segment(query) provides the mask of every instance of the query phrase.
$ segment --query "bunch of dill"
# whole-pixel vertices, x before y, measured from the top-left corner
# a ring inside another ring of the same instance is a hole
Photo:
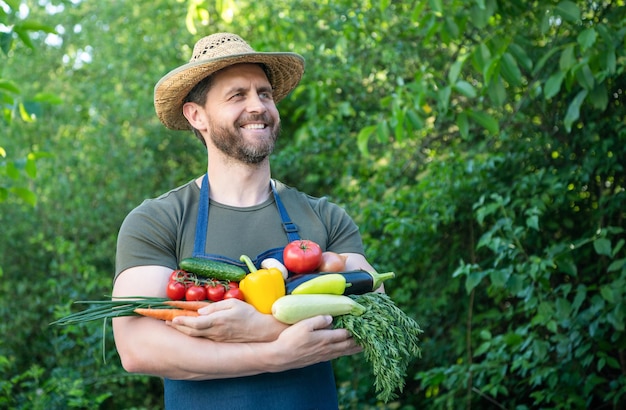
[[[418,336],[422,331],[419,325],[396,306],[389,296],[383,293],[372,292],[360,295],[349,295],[357,302],[365,307],[366,311],[361,316],[348,315],[336,316],[334,323],[334,328],[345,328],[351,333],[358,344],[363,347],[363,351],[366,361],[371,365],[374,376],[374,386],[376,390],[378,399],[386,402],[397,397],[397,390],[402,391],[405,384],[406,370],[412,359],[421,357],[421,350],[418,344],[419,340]]]

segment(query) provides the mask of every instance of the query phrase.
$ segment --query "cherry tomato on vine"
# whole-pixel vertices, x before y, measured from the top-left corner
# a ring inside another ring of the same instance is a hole
[[[237,287],[233,287],[226,291],[224,295],[224,299],[235,298],[243,301],[244,300],[244,296],[242,290]]]
[[[177,269],[172,272],[169,278],[170,281],[174,281],[183,282],[189,278],[189,273],[183,270]]]
[[[228,284],[228,289],[235,288],[239,288],[239,283],[234,281],[230,281]]]
[[[223,284],[221,283],[218,283],[214,284],[210,284],[206,286],[207,298],[211,301],[215,302],[223,300],[226,290]]]
[[[199,301],[206,300],[207,298],[207,293],[205,287],[194,284],[187,288],[185,296],[186,300],[191,301]]]
[[[167,297],[172,300],[181,300],[185,299],[186,293],[186,288],[184,284],[175,280],[170,280],[167,285],[166,290]]]

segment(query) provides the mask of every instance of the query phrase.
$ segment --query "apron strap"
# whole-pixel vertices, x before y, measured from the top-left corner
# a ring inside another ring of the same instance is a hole
[[[271,179],[270,183],[277,207],[279,211],[283,226],[288,238],[289,242],[300,239],[300,237],[298,234],[298,227],[291,221],[289,216],[277,192],[275,185],[275,181]]]
[[[208,177],[208,173],[203,177],[201,186],[195,235],[194,244],[193,257],[201,257],[205,254],[206,244],[206,238],[208,222],[209,194]]]
[[[208,223],[209,201],[209,193],[208,174],[205,174],[202,180],[199,202],[194,242],[193,257],[204,257],[206,250],[206,240]],[[280,198],[276,189],[274,180],[271,180],[270,183],[275,202],[279,212],[283,227],[287,236],[289,242],[300,239],[297,225],[292,222]]]

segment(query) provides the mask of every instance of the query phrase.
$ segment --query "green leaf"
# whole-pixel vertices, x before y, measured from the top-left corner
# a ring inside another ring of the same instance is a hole
[[[17,11],[20,5],[20,0],[4,0],[4,1],[10,8]]]
[[[472,61],[476,67],[476,69],[484,74],[486,70],[488,64],[491,60],[491,53],[488,47],[485,43],[481,43],[474,51],[472,55]]]
[[[54,27],[49,25],[29,20],[24,20],[14,26],[14,31],[26,32],[29,31],[42,31],[48,33],[57,33]]]
[[[443,12],[443,7],[442,0],[429,0],[429,3],[432,9],[435,13],[439,14]]]
[[[577,23],[581,18],[581,12],[577,5],[574,2],[567,0],[561,2],[556,6],[555,11],[556,14],[562,16],[566,21]]]
[[[421,129],[424,125],[424,123],[422,119],[416,111],[412,109],[408,109],[406,113],[406,118],[407,116],[408,121],[414,130],[418,130]]]
[[[11,32],[1,32],[0,35],[0,48],[4,53],[5,55],[8,54],[13,44],[13,36]]]
[[[357,137],[357,146],[359,150],[363,156],[367,157],[369,156],[368,145],[370,136],[376,131],[376,125],[373,125],[362,128]]]
[[[574,45],[569,45],[562,51],[559,62],[559,69],[566,72],[576,64],[576,59],[574,53]]]
[[[438,104],[442,113],[444,113],[448,111],[451,92],[452,88],[450,86],[446,86],[442,88],[437,92],[438,100]]]
[[[557,71],[551,75],[548,79],[545,84],[544,91],[544,98],[547,100],[551,98],[557,94],[560,90],[562,82],[565,77],[565,72],[561,71]]]
[[[469,82],[463,81],[459,81],[454,85],[454,89],[469,98],[475,98],[477,94],[475,89]]]
[[[537,75],[551,57],[559,51],[559,48],[555,47],[553,48],[552,48],[539,59],[533,71],[533,75]]]
[[[25,122],[32,122],[35,120],[35,116],[27,111],[23,103],[19,103],[18,106],[18,110],[20,114],[20,118]]]
[[[556,301],[556,316],[561,320],[565,320],[569,318],[571,314],[572,310],[572,308],[571,304],[567,299],[563,298],[558,298]]]
[[[583,88],[588,91],[593,89],[595,81],[593,74],[588,64],[582,64],[575,72],[575,74],[577,81],[581,86]]]
[[[515,58],[517,62],[521,67],[529,72],[533,69],[533,61],[527,54],[525,49],[518,44],[513,43],[509,45],[508,49]]]
[[[456,83],[459,76],[461,70],[465,62],[466,57],[463,57],[459,58],[452,64],[448,73],[448,80],[450,84],[452,84]]]
[[[626,266],[626,258],[622,258],[622,259],[615,260],[611,263],[607,269],[607,272],[611,272],[618,271],[622,269]]]
[[[508,271],[503,269],[499,269],[491,272],[489,276],[492,283],[495,287],[499,288],[503,288],[505,287],[508,280],[512,273]]]
[[[473,353],[473,357],[477,357],[487,352],[491,349],[492,345],[490,341],[487,341],[482,343],[477,347]]]
[[[539,231],[538,220],[538,215],[532,215],[526,218],[526,226],[529,228]]]
[[[468,115],[475,121],[488,130],[491,134],[495,135],[499,134],[499,125],[497,120],[493,117],[483,112],[472,111],[468,111]]]
[[[597,36],[596,30],[592,27],[586,29],[579,33],[577,37],[577,41],[580,46],[582,51],[584,51],[592,47],[595,43]]]
[[[465,112],[461,112],[457,117],[457,126],[458,126],[461,137],[467,140],[469,136],[469,123],[467,115]]]
[[[612,288],[611,286],[607,285],[600,287],[600,293],[603,299],[612,304],[615,303],[615,293]]]
[[[6,173],[11,179],[16,180],[20,177],[20,173],[18,169],[13,161],[10,161],[6,163],[5,167]]]
[[[22,30],[14,27],[14,31],[17,35],[28,48],[33,49],[35,48],[30,36],[29,31],[30,30]]]
[[[36,178],[37,174],[37,170],[36,163],[34,157],[35,156],[29,155],[27,158],[25,165],[25,171],[27,175],[31,178]]]
[[[32,101],[37,102],[49,103],[50,104],[58,105],[63,103],[63,101],[58,95],[51,93],[41,92],[43,93],[38,93],[33,97]]]
[[[616,56],[615,51],[614,49],[610,49],[605,51],[604,57],[605,65],[606,70],[609,74],[614,75],[616,71]]]
[[[607,91],[605,83],[600,83],[595,86],[592,91],[589,95],[589,100],[593,107],[601,111],[603,111],[607,108],[609,100],[608,91]]]
[[[564,119],[564,125],[567,132],[570,132],[573,124],[579,118],[580,112],[580,107],[587,95],[587,90],[581,90],[570,104],[567,110],[566,115]]]
[[[493,104],[497,106],[501,106],[505,102],[507,94],[506,89],[504,83],[499,76],[495,81],[491,81],[488,86],[487,91],[489,97],[493,103]]]
[[[36,206],[37,199],[34,193],[28,189],[27,188],[19,187],[13,187],[9,190],[12,194],[16,195],[28,204],[32,206]]]
[[[609,239],[605,238],[598,238],[593,242],[594,250],[595,250],[597,254],[602,255],[611,256],[611,242]]]
[[[469,294],[475,287],[479,285],[482,280],[487,274],[487,272],[483,271],[479,271],[481,272],[470,272],[467,277],[465,285],[467,293]]]
[[[10,81],[2,79],[0,79],[0,89],[15,94],[19,94],[20,90],[16,84]]]
[[[513,85],[518,86],[522,84],[522,74],[520,70],[516,60],[510,53],[507,52],[502,55],[502,57],[500,61],[501,67],[500,71],[506,81]]]

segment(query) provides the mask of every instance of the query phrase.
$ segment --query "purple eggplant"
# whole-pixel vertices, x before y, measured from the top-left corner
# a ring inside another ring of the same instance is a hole
[[[290,277],[286,280],[286,294],[289,294],[301,284],[310,280],[326,274],[338,274],[343,276],[346,280],[346,287],[343,295],[354,295],[363,294],[374,291],[380,287],[384,280],[395,277],[395,272],[389,272],[383,273],[369,272],[362,270],[353,270],[355,271],[335,272],[325,272],[295,275]]]

